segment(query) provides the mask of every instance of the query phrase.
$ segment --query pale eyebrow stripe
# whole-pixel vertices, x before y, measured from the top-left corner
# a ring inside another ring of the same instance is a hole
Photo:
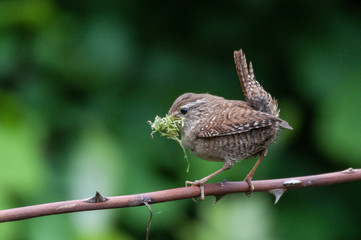
[[[189,108],[202,103],[206,103],[207,102],[206,99],[199,99],[194,102],[187,103],[187,104],[182,107],[184,108]]]

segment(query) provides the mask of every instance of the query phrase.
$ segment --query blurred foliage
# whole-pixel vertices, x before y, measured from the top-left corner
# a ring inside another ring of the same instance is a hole
[[[241,99],[242,95],[233,62],[233,51],[242,48],[253,63],[257,80],[279,100],[282,118],[288,121],[295,130],[283,131],[256,173],[255,179],[277,178],[320,173],[341,170],[349,167],[360,168],[361,143],[361,46],[361,4],[357,1],[210,1],[175,2],[147,1],[111,1],[1,0],[0,8],[0,209],[4,209],[49,202],[90,197],[97,190],[106,196],[138,193],[182,186],[185,180],[199,179],[219,168],[221,163],[206,162],[190,155],[191,171],[187,173],[182,151],[176,143],[157,136],[152,140],[147,120],[166,113],[176,97],[185,92],[206,92],[232,99]],[[150,239],[359,239],[361,231],[360,183],[355,182],[314,189],[288,191],[275,206],[271,196],[264,193],[254,193],[251,198],[235,194],[227,196],[213,207],[211,198],[197,204],[190,200],[153,205],[154,215]],[[0,239],[127,239],[144,239],[149,213],[145,207],[51,216],[29,220],[0,224]],[[237,164],[229,171],[216,177],[213,181],[243,179],[255,161],[249,160]]]

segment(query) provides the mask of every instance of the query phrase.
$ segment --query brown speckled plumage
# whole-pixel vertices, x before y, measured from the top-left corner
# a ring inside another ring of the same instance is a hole
[[[201,198],[204,197],[203,187],[204,183],[217,174],[232,167],[235,162],[255,156],[261,155],[255,166],[249,174],[246,179],[250,186],[250,191],[254,190],[251,181],[253,174],[262,158],[266,155],[268,146],[275,140],[281,128],[292,129],[287,122],[279,118],[279,112],[276,100],[268,93],[263,88],[260,84],[256,81],[251,62],[248,70],[245,56],[241,50],[233,52],[238,76],[240,80],[245,98],[245,102],[236,100],[227,100],[221,97],[208,94],[204,94],[186,93],[177,98],[167,114],[184,117],[184,125],[181,129],[182,141],[185,147],[192,153],[200,158],[212,161],[220,161],[224,162],[223,168],[212,174],[198,181],[186,183],[201,186],[202,192]]]

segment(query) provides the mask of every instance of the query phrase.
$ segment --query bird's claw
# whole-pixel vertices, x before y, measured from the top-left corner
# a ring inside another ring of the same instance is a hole
[[[250,178],[249,180],[248,176],[245,180],[248,184],[249,186],[249,190],[250,191],[246,192],[246,196],[249,197],[250,197],[251,194],[254,190],[254,186],[251,180]]]
[[[194,181],[186,181],[185,184],[186,187],[191,186],[199,186],[201,192],[199,201],[193,198],[192,197],[193,201],[198,202],[204,200],[205,195],[204,194],[204,183],[198,180]]]

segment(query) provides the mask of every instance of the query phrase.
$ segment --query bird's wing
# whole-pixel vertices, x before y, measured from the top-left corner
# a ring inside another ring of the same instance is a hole
[[[248,106],[242,104],[235,107],[235,106],[226,107],[214,114],[215,115],[208,120],[200,124],[199,129],[200,129],[196,136],[201,137],[215,137],[220,136],[231,135],[249,131],[255,129],[267,127],[271,126],[275,126],[281,128],[285,128],[292,129],[288,124],[288,123],[279,118],[267,113],[262,112],[255,110]]]

